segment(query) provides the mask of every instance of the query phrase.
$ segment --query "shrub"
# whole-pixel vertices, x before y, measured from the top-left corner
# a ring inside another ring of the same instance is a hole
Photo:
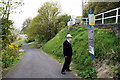
[[[115,67],[111,69],[111,72],[113,72],[114,78],[118,78],[119,80],[120,76],[120,67]]]
[[[2,50],[2,58],[3,68],[7,68],[11,66],[19,55],[18,46],[16,43],[11,43],[11,44],[6,47],[6,48]]]
[[[97,74],[96,76],[97,73],[95,68],[93,67],[86,67],[88,68],[83,71],[81,71],[77,74],[83,78],[97,78]]]
[[[29,43],[30,47],[37,48],[39,48],[43,46],[44,44],[45,43],[34,42],[33,43]]]
[[[28,39],[28,38],[24,41],[27,43],[29,43],[34,41],[36,40]]]
[[[19,40],[18,43],[18,47],[21,48],[22,48],[23,44],[22,40]]]

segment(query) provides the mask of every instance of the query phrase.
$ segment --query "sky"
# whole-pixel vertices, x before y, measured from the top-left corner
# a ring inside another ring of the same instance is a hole
[[[28,18],[33,18],[38,15],[38,11],[37,13],[38,9],[44,4],[44,2],[50,1],[48,2],[56,2],[57,1],[61,6],[61,12],[62,14],[66,13],[67,14],[75,17],[76,16],[82,16],[82,0],[23,0],[24,4],[23,6],[19,7],[16,9],[16,13],[14,13],[10,15],[10,19],[14,21],[14,27],[15,27],[20,30],[22,27],[23,22]]]

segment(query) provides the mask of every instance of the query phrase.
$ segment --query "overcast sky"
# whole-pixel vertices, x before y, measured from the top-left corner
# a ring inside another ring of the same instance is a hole
[[[10,19],[14,21],[14,26],[19,29],[21,29],[21,27],[23,23],[25,20],[26,19],[30,17],[31,18],[35,17],[38,13],[37,14],[38,9],[42,6],[44,2],[48,1],[52,2],[56,2],[56,1],[60,3],[61,7],[61,12],[64,13],[69,14],[67,15],[78,16],[82,16],[82,0],[23,0],[24,4],[24,5],[18,8],[17,9],[16,11],[18,12],[13,14],[10,16]],[[18,13],[19,12],[21,13]]]

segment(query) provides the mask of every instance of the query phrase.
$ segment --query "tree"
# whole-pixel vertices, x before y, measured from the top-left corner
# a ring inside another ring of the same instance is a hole
[[[1,0],[0,2],[1,6],[0,6],[2,17],[3,18],[5,18],[9,19],[9,15],[14,12],[16,11],[14,10],[18,7],[23,5],[22,0],[18,1],[8,0]]]
[[[46,30],[46,34],[48,37],[48,41],[50,39],[55,35],[54,30],[56,30],[55,24],[57,21],[57,17],[60,12],[60,6],[57,2],[55,3],[46,2],[46,3],[43,4],[43,5],[38,11],[41,16],[41,20],[42,18],[41,22],[45,24]],[[49,34],[51,35],[48,35]]]
[[[68,14],[64,14],[59,16],[58,17],[58,22],[64,22],[66,24],[63,26],[67,26],[67,23],[70,18],[71,20],[71,16],[66,15]]]
[[[87,17],[88,14],[90,9],[92,9],[94,13],[94,14],[98,14],[106,11],[109,10],[119,7],[120,7],[120,2],[89,2],[87,6],[86,4],[86,6],[83,10],[83,16],[86,17]],[[112,14],[107,14],[110,15]]]
[[[57,32],[61,30],[63,28],[67,26],[67,23],[70,18],[71,20],[71,16],[70,16],[66,14],[61,14],[63,15],[59,15],[57,19],[56,25],[57,29]]]
[[[60,5],[56,2],[51,2],[53,3],[47,2],[46,1],[38,11],[39,14],[32,20],[30,25],[27,30],[28,37],[31,38],[32,38],[32,37],[36,39],[36,38],[46,40],[48,40],[55,36],[56,32],[55,32],[57,28],[55,25],[56,25],[58,15],[60,12]]]
[[[56,1],[55,3],[51,2],[53,3],[47,2],[46,1],[38,11],[39,14],[34,18],[32,20],[28,28],[27,27],[27,31],[28,39],[32,40],[34,39],[38,41],[47,41],[54,37],[58,32],[59,31],[66,26],[67,26],[67,24],[68,20],[72,17],[67,15],[68,14],[64,14],[60,15],[59,12],[60,14],[60,6]]]
[[[21,33],[25,33],[26,35],[27,32],[27,28],[30,26],[32,18],[31,20],[31,18],[27,18],[23,23]]]
[[[9,19],[10,14],[14,12],[15,9],[23,4],[21,1],[17,1],[15,2],[12,0],[1,0],[0,3],[1,6],[0,7],[1,11],[0,12],[1,16],[0,19],[2,30],[2,48],[5,48],[7,44],[10,44],[11,42],[10,37],[12,33],[11,29],[12,30],[13,29],[12,26],[13,22],[14,21],[10,20]]]

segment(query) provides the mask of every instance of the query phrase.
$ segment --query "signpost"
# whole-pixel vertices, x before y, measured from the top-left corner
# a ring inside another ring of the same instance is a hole
[[[95,21],[95,17],[93,13],[92,14],[92,10],[90,10],[90,13],[88,15],[88,19],[89,23],[88,26],[88,39],[89,47],[89,51],[92,55],[92,60],[94,60],[94,29]]]

